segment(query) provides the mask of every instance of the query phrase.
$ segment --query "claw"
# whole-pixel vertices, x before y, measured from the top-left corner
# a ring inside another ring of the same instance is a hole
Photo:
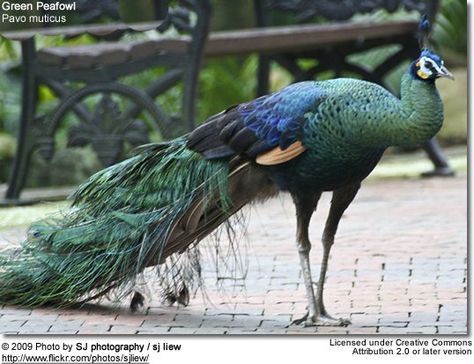
[[[307,321],[309,314],[309,312],[307,312],[302,318],[293,320],[290,324],[289,326],[296,325],[301,325],[302,323]]]
[[[319,326],[330,326],[345,327],[351,324],[351,321],[347,319],[341,318],[336,319],[326,314],[321,314],[316,317],[314,316],[310,316],[308,311],[302,318],[298,319],[292,321],[290,325],[299,325],[303,324],[304,327]]]

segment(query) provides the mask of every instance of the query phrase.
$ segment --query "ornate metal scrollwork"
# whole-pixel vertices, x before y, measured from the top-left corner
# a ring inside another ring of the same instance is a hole
[[[38,139],[40,147],[43,151],[42,155],[48,159],[52,157],[52,152],[54,148],[54,136],[60,122],[68,112],[72,110],[75,105],[82,102],[91,95],[102,95],[89,119],[83,120],[69,128],[67,146],[72,147],[84,146],[90,144],[96,152],[101,163],[105,166],[115,163],[123,156],[124,141],[134,147],[149,142],[148,132],[149,126],[140,120],[130,118],[126,108],[124,112],[112,96],[113,94],[129,100],[133,104],[148,112],[155,120],[159,120],[166,124],[169,118],[153,101],[146,93],[128,86],[114,83],[87,86],[69,95],[58,107],[53,113],[44,137]],[[152,124],[155,131],[160,132],[157,124]]]
[[[123,155],[123,146],[124,142],[128,142],[133,147],[149,142],[148,131],[147,125],[142,120],[126,120],[117,102],[113,99],[109,93],[105,93],[96,107],[91,121],[79,123],[70,127],[68,137],[68,147],[82,147],[91,144],[101,163],[106,166],[117,162]]]
[[[207,1],[195,0],[177,0],[175,1],[170,1],[170,7],[166,11],[166,16],[163,23],[157,28],[158,31],[163,32],[167,30],[172,26],[180,32],[192,33],[196,24],[193,20],[192,13],[196,14],[199,18],[199,13],[205,11],[211,12],[210,8],[206,6]]]
[[[179,31],[190,32],[192,31],[192,26],[190,13],[189,9],[182,7],[177,7],[169,10],[168,14],[163,22],[157,29],[158,31],[163,32],[167,30],[173,26]]]
[[[79,145],[92,144],[104,165],[116,160],[125,142],[134,145],[148,141],[144,125],[136,120],[142,111],[151,117],[146,119],[148,129],[167,138],[178,129],[176,124],[187,125],[186,130],[194,126],[195,103],[198,71],[201,63],[202,52],[208,32],[211,8],[210,0],[153,0],[153,16],[157,21],[155,27],[164,21],[164,25],[156,30],[165,31],[172,27],[181,32],[191,33],[191,41],[186,53],[178,54],[157,51],[156,54],[145,54],[143,59],[131,57],[114,64],[96,62],[101,66],[93,69],[69,67],[67,61],[60,61],[60,66],[43,63],[36,55],[35,38],[22,40],[23,70],[23,100],[24,106],[19,135],[18,149],[13,164],[6,197],[10,200],[17,200],[22,189],[28,173],[29,160],[33,150],[38,150],[45,159],[51,159],[55,151],[55,136],[61,122],[67,113],[76,115],[81,125],[73,126],[69,134],[69,145]],[[63,0],[63,2],[76,2],[78,21],[84,24],[106,20],[118,21],[120,14],[119,0]],[[155,101],[158,96],[166,92],[181,80],[185,83],[180,118],[165,113]],[[120,79],[159,65],[168,69],[166,73],[147,86],[145,91],[118,83]],[[53,112],[46,115],[39,115],[37,89],[40,84],[46,84],[56,96],[59,102]],[[94,112],[90,113],[90,103],[86,103],[84,99],[91,95],[98,95],[98,99],[107,93],[116,94],[132,102],[130,107],[122,115],[118,115],[111,100],[104,96]],[[115,30],[112,23],[104,27],[111,30],[103,33],[92,31],[91,35],[102,40],[119,40],[126,31],[133,31],[120,24]],[[123,129],[115,129],[99,118],[99,114],[128,127]],[[68,38],[97,27],[73,27],[74,30],[64,36]],[[100,151],[100,145],[107,145],[110,152]],[[100,72],[102,77],[96,79],[93,72]],[[98,138],[102,138],[102,143],[97,143]],[[43,23],[45,27],[55,25]]]
[[[163,137],[176,136],[167,129],[179,129],[179,118],[167,115],[155,104],[153,98],[157,95],[150,95],[130,86],[125,86],[112,81],[108,83],[88,85],[77,91],[70,94],[61,95],[61,102],[50,118],[50,130],[42,137],[37,138],[42,156],[49,160],[54,153],[54,134],[57,129],[62,118],[74,108],[84,108],[84,98],[95,93],[102,96],[96,105],[92,116],[86,117],[79,115],[79,122],[68,129],[68,147],[91,145],[103,165],[109,165],[118,161],[123,155],[124,142],[134,146],[149,142],[148,133],[150,128],[143,122],[135,119],[129,114],[120,112],[118,103],[109,95],[112,93],[130,100],[134,103],[136,110],[144,109],[153,117],[155,126]],[[155,1],[154,5],[155,11],[163,21],[156,31],[164,32],[173,27],[179,32],[192,33],[196,24],[195,18],[190,14],[199,12],[202,5],[199,0],[174,0],[170,1]],[[105,15],[116,20],[119,16],[119,0],[108,0],[101,2],[93,0],[74,0],[83,19],[91,21]],[[113,34],[107,38],[114,39],[122,35]],[[153,84],[159,83],[161,79],[156,79]]]

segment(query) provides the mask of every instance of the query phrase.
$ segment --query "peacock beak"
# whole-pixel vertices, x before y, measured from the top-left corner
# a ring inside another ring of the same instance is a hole
[[[440,67],[438,74],[440,77],[445,77],[449,79],[454,80],[454,77],[452,73],[444,66]]]

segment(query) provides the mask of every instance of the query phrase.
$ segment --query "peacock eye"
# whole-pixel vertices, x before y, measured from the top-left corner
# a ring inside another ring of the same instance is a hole
[[[432,63],[433,62],[427,61],[426,61],[425,65],[428,69],[432,70],[434,67]]]

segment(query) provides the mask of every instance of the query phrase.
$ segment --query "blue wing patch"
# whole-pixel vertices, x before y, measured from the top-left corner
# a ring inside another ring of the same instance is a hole
[[[253,132],[256,136],[262,142],[257,150],[254,150],[252,154],[257,154],[278,146],[283,150],[287,148],[293,143],[301,139],[300,136],[305,120],[305,114],[310,111],[314,111],[316,107],[325,97],[324,91],[317,87],[313,81],[295,83],[287,87],[280,91],[267,96],[264,96],[245,104],[240,105],[237,110],[244,122],[245,127]]]
[[[208,159],[230,158],[236,154],[240,154],[255,158],[278,147],[284,152],[297,141],[302,142],[302,134],[308,112],[316,112],[317,107],[328,95],[313,81],[307,81],[293,84],[273,94],[264,96],[249,102],[234,106],[221,113],[214,115],[187,136],[187,147],[201,154]]]

